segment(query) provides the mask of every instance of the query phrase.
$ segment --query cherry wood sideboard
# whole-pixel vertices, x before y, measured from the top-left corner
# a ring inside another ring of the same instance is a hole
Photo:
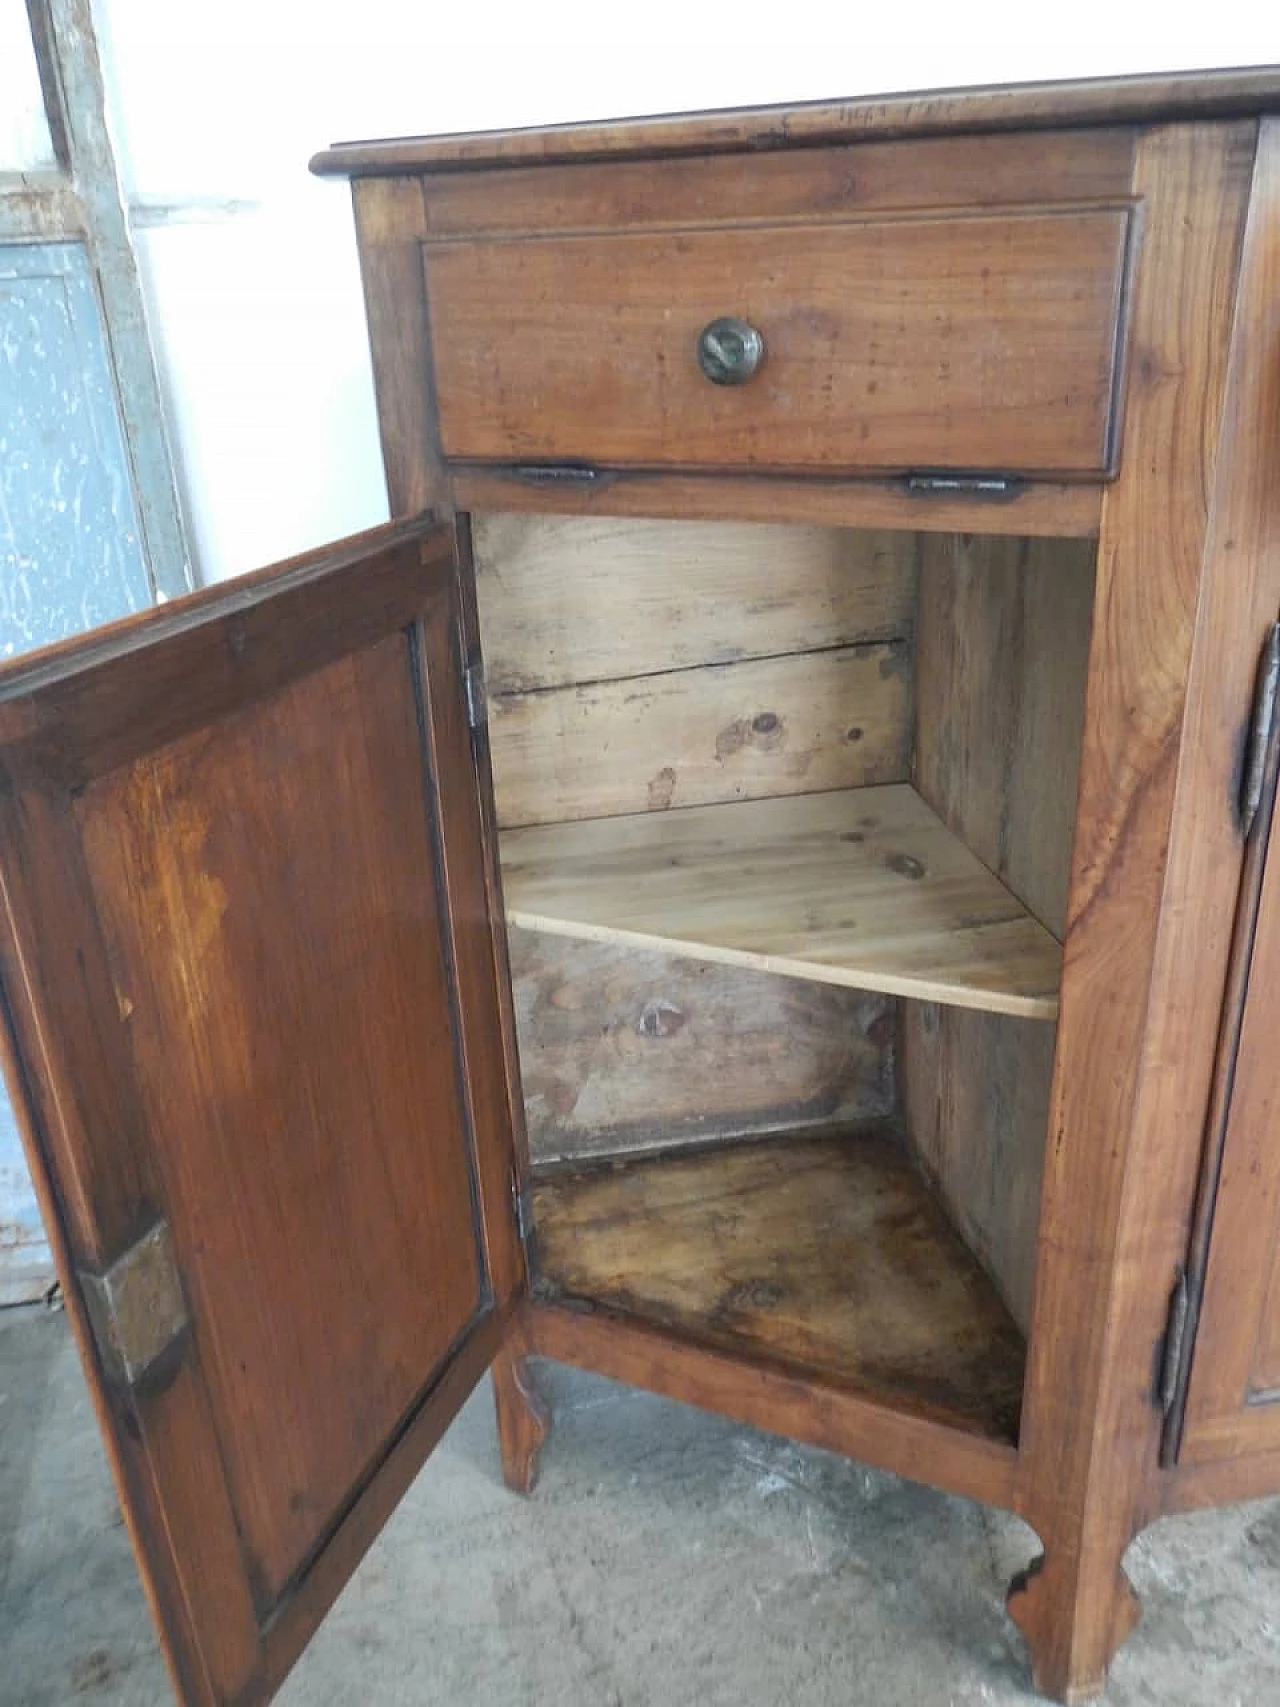
[[[1064,1702],[1092,1698],[1139,1613],[1122,1561],[1133,1535],[1163,1513],[1280,1490],[1280,829],[1274,828],[1280,724],[1280,73],[1251,72],[939,95],[332,148],[312,164],[351,179],[393,524],[12,665],[0,675],[0,963],[7,1068],[125,1511],[180,1699],[191,1707],[266,1701],[472,1387],[492,1367],[507,1481],[527,1492],[548,1426],[528,1361],[563,1360],[1022,1514],[1044,1546],[1009,1596],[1039,1688]]]

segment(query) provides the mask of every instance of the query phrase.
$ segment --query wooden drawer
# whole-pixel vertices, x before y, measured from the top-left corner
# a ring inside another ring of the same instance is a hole
[[[799,471],[961,469],[1083,476],[1107,473],[1113,464],[1129,211],[1115,206],[616,233],[428,241],[426,258],[442,445],[449,459],[508,462],[580,460],[606,465]],[[741,317],[762,334],[765,354],[753,377],[740,385],[714,384],[701,372],[696,351],[701,329],[722,315]]]

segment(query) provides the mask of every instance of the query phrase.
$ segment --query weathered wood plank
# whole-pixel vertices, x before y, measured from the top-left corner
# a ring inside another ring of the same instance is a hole
[[[1089,541],[942,536],[922,538],[917,637],[916,785],[945,822],[1057,938],[1065,927],[1092,618],[1096,550]],[[928,1005],[907,1004],[903,1014],[901,1081],[908,1130],[922,1166],[1024,1330],[1030,1321],[1055,1035],[1050,1028]]]
[[[916,544],[912,534],[752,524],[542,518],[507,514],[476,517],[473,532],[487,683],[490,695],[632,676],[907,637],[914,623]]]
[[[1055,1037],[1055,1027],[929,1003],[905,1003],[902,1009],[900,1083],[909,1144],[970,1248],[990,1275],[1024,1333],[1030,1323]]]
[[[914,781],[940,816],[1058,938],[1064,934],[1093,608],[1095,549],[1089,542],[954,536],[922,537],[917,635],[917,718]]]
[[[1054,939],[944,825],[909,785],[900,785],[523,829],[504,833],[501,844],[507,914],[512,923],[572,936],[629,943],[851,987],[1045,1019],[1056,1015],[1062,951]]]
[[[896,1005],[890,998],[617,944],[577,940],[517,929],[509,932],[520,1056],[531,1151],[536,1162],[631,1152],[758,1133],[843,1127],[890,1115],[894,1108]]]
[[[504,828],[904,781],[909,771],[912,688],[910,651],[904,642],[892,643],[765,659],[497,698],[490,703],[490,740],[499,825]]]
[[[882,1131],[821,1140],[762,1142],[674,1158],[653,1158],[548,1180],[534,1187],[541,1267],[535,1297],[583,1300],[684,1333],[717,1348],[753,1353],[777,1365],[823,1372],[858,1390],[882,1394],[907,1409],[974,1424],[998,1438],[1016,1439],[1024,1354],[1021,1336],[985,1275],[950,1227],[894,1137]]]

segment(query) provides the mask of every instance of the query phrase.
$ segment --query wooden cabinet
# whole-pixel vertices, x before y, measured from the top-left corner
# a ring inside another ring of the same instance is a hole
[[[1272,1060],[1279,899],[1265,667],[1280,598],[1280,80],[1259,72],[341,147],[316,164],[351,175],[394,525],[11,667],[0,684],[0,809],[8,1066],[131,1528],[182,1700],[212,1707],[266,1700],[475,1380],[492,1364],[507,1480],[528,1491],[547,1428],[527,1360],[566,1360],[1019,1512],[1045,1545],[1010,1597],[1041,1689],[1066,1701],[1094,1695],[1138,1611],[1121,1563],[1133,1534],[1161,1513],[1280,1488]]]

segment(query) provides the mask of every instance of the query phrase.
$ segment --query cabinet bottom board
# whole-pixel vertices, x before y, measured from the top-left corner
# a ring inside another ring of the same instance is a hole
[[[609,1312],[676,1332],[711,1348],[821,1380],[1003,1442],[1016,1443],[1025,1360],[1024,1340],[991,1282],[952,1227],[891,1127],[881,1126],[821,1139],[778,1139],[643,1159],[540,1178],[533,1189],[538,1268],[534,1296],[541,1302]]]

